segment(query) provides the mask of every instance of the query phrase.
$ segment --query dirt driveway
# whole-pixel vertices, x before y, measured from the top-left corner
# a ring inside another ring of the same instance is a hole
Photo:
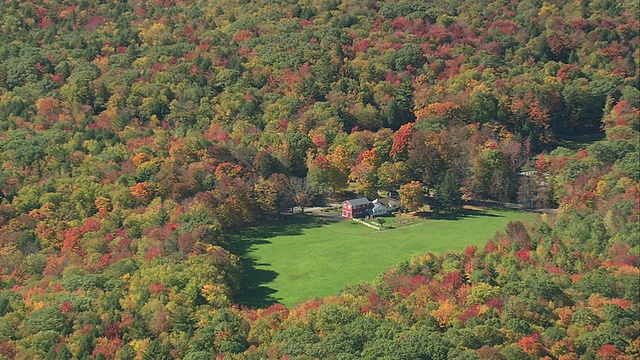
[[[306,214],[307,213],[311,214],[335,221],[344,219],[343,218],[340,211],[339,213],[340,204],[330,204],[329,206],[321,207],[309,207],[304,209]]]

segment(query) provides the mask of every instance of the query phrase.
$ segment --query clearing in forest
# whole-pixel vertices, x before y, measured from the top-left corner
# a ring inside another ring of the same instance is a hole
[[[444,219],[428,219],[401,217],[385,217],[384,226],[389,229],[378,231],[349,220],[332,221],[318,216],[298,216],[286,218],[272,225],[252,229],[236,237],[233,242],[232,250],[242,257],[245,271],[241,292],[237,299],[239,303],[253,307],[264,307],[278,301],[288,306],[313,297],[320,297],[339,293],[347,285],[365,281],[372,281],[378,274],[403,261],[410,260],[413,255],[421,255],[428,252],[439,253],[450,251],[462,251],[471,244],[480,248],[499,231],[503,231],[510,221],[535,222],[540,215],[509,210],[482,209],[478,210],[465,210],[460,216]]]

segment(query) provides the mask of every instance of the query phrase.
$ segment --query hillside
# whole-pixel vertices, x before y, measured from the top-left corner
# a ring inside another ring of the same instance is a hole
[[[217,354],[229,358],[459,358],[504,359],[547,356],[556,359],[637,357],[640,351],[638,268],[640,245],[639,213],[640,43],[637,1],[520,0],[352,1],[13,0],[0,2],[0,227],[0,359],[145,358],[209,359]],[[462,199],[521,203],[527,208],[557,208],[557,214],[530,229],[515,221],[483,249],[408,259],[370,283],[350,286],[340,295],[308,301],[290,309],[277,304],[267,309],[249,309],[236,305],[244,270],[233,239],[240,230],[281,219],[295,207],[347,191],[370,197],[398,189],[405,209],[415,211],[426,205],[442,217],[459,211]],[[572,150],[557,145],[585,137],[599,141]]]

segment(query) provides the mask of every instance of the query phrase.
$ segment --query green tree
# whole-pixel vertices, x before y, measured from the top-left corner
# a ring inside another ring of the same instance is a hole
[[[399,161],[397,162],[383,162],[377,170],[377,188],[381,190],[390,191],[397,191],[401,185],[407,181],[409,170],[404,162]]]
[[[307,352],[311,347],[314,344],[318,342],[318,337],[308,325],[300,324],[293,324],[286,327],[275,335],[274,339],[277,343],[281,353],[290,355],[291,356],[308,356]]]
[[[444,177],[443,181],[435,186],[435,195],[430,206],[435,212],[442,213],[454,213],[460,211],[462,208],[462,198],[461,185],[457,177],[451,172],[447,172]]]
[[[60,334],[68,334],[71,329],[69,322],[59,308],[51,306],[43,309],[32,312],[26,319],[23,326],[26,332],[33,334],[43,331],[53,331]]]
[[[56,360],[70,360],[74,357],[73,356],[67,345],[64,342],[57,351]]]
[[[309,182],[309,185],[312,191],[317,194],[322,194],[331,187],[330,178],[331,165],[326,157],[322,156],[310,162],[308,166],[308,171],[307,178]]]
[[[60,91],[70,103],[92,105],[95,98],[94,81],[99,75],[99,71],[96,66],[90,63],[82,62],[75,67],[72,73],[69,77],[66,83],[60,90]]]
[[[147,360],[168,360],[173,359],[168,349],[161,343],[157,340],[153,339],[149,344],[146,350],[142,356],[142,359]]]

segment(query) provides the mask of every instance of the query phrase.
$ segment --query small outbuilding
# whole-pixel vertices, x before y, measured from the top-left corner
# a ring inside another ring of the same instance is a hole
[[[342,204],[342,216],[348,219],[359,218],[363,218],[370,215],[370,210],[372,206],[371,202],[365,197],[360,198],[345,200]]]

